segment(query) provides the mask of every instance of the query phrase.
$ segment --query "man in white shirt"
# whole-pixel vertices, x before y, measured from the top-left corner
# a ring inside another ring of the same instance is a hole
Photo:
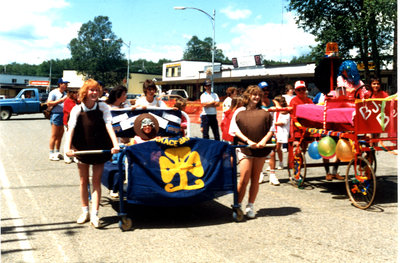
[[[211,126],[212,132],[213,130],[214,139],[219,141],[220,139],[219,128],[217,118],[217,110],[216,108],[219,104],[219,96],[215,93],[211,92],[211,83],[208,79],[204,84],[205,92],[200,96],[200,100],[203,107],[203,110],[200,116],[201,118],[201,123],[203,130],[203,139],[209,139],[209,129]]]

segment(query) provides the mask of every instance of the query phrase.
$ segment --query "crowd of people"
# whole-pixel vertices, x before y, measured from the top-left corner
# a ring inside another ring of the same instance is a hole
[[[80,179],[80,191],[82,212],[77,221],[78,225],[88,222],[96,228],[102,227],[98,215],[101,192],[101,177],[105,162],[111,159],[111,155],[120,152],[120,144],[132,144],[141,143],[154,138],[158,127],[153,119],[146,115],[135,123],[136,138],[117,138],[112,127],[111,109],[131,109],[152,107],[169,108],[166,104],[156,96],[157,87],[153,81],[147,79],[143,85],[143,96],[137,99],[133,105],[126,99],[128,90],[125,86],[117,86],[106,93],[101,82],[91,79],[87,80],[81,88],[68,88],[68,81],[59,78],[57,88],[50,92],[47,104],[52,107],[50,120],[51,128],[51,135],[49,143],[49,159],[53,161],[64,159],[65,163],[77,162]],[[213,132],[214,140],[222,140],[230,144],[244,145],[236,150],[240,174],[238,185],[238,199],[241,206],[249,184],[248,200],[245,211],[248,218],[253,218],[257,215],[254,206],[260,184],[264,179],[264,174],[268,173],[270,185],[280,185],[274,169],[283,169],[283,154],[287,149],[291,120],[296,113],[296,105],[318,103],[324,100],[319,98],[313,102],[308,96],[306,82],[302,80],[295,81],[294,86],[287,84],[284,93],[272,98],[270,85],[265,81],[247,87],[244,91],[235,87],[226,88],[226,98],[222,103],[222,113],[216,112],[220,102],[219,96],[211,90],[211,82],[207,80],[204,84],[204,91],[199,98],[203,109],[200,116],[202,137],[210,140],[209,129]],[[352,63],[345,61],[339,69],[340,73],[337,82],[337,87],[343,87],[348,97],[353,97],[356,90],[363,85]],[[363,89],[360,93],[363,97],[369,92],[371,98],[383,98],[389,95],[380,89],[380,81],[372,78],[370,91]],[[77,155],[76,150],[92,150],[94,149],[111,149],[111,153],[104,153],[100,155]],[[337,172],[337,165],[331,173],[326,165],[326,180],[344,180]],[[92,211],[89,211],[89,172],[91,166],[92,172]],[[187,101],[178,99],[172,108],[184,111]],[[61,141],[65,130],[67,134],[63,156],[60,152]],[[222,123],[218,123],[217,114],[222,114]],[[272,142],[276,142],[275,147],[265,147]],[[267,169],[263,173],[263,168],[267,161]],[[183,119],[182,128],[187,124]]]

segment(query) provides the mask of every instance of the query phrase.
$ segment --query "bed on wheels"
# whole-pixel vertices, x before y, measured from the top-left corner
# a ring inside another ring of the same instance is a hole
[[[377,166],[375,151],[385,151],[392,152],[397,150],[397,94],[383,99],[357,99],[358,90],[356,92],[356,99],[349,99],[345,96],[327,96],[324,105],[305,104],[297,105],[296,112],[292,119],[288,150],[288,170],[290,182],[298,188],[302,188],[305,181],[308,168],[338,165],[347,165],[345,179],[346,191],[353,205],[361,209],[368,209],[373,203],[376,192],[376,170]],[[322,151],[331,151],[333,146],[333,156],[321,156],[326,159],[335,157],[340,161],[327,163],[307,163],[306,158],[307,149],[310,157],[311,147],[317,145],[320,152],[320,144],[323,138],[328,136],[332,138],[333,143],[321,145]],[[371,89],[366,85],[358,89]]]
[[[214,199],[222,195],[233,194],[233,219],[240,222],[243,218],[243,214],[238,205],[237,198],[237,181],[236,158],[234,148],[223,142],[196,138],[182,137],[180,128],[182,113],[189,123],[189,118],[184,112],[168,109],[139,109],[132,111],[124,110],[112,111],[114,129],[118,137],[135,137],[133,126],[134,120],[142,114],[149,113],[155,117],[159,125],[158,135],[156,139],[142,143],[125,147],[115,160],[106,163],[102,178],[102,185],[119,192],[120,209],[118,214],[120,219],[119,224],[121,230],[125,231],[132,228],[132,219],[128,217],[128,204],[136,204],[152,206],[184,206]],[[190,130],[190,122],[188,126]]]

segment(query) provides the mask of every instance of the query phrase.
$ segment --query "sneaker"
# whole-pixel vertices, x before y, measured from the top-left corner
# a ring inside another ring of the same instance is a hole
[[[285,153],[287,152],[287,148],[282,148],[282,152]]]
[[[282,170],[283,168],[283,163],[281,162],[280,161],[277,167],[277,170]]]
[[[55,161],[59,161],[60,159],[58,155],[58,153],[53,153],[51,159],[49,160]]]
[[[119,193],[118,192],[114,192],[112,189],[110,192],[110,197],[113,198],[119,198]]]
[[[279,186],[280,184],[280,183],[275,174],[276,173],[270,173],[269,178],[269,183],[270,185]]]
[[[75,157],[73,157],[73,161],[76,163],[78,163],[79,162],[77,158]]]
[[[246,216],[251,219],[255,218],[254,206],[250,204],[247,204],[245,211],[246,212]]]
[[[102,226],[102,225],[99,218],[97,217],[99,216],[94,215],[92,217],[91,215],[90,221],[90,225],[94,227],[95,228],[101,228]]]
[[[64,162],[67,164],[71,164],[73,161],[73,159],[67,156],[64,157]]]
[[[259,183],[262,183],[264,179],[264,173],[262,172],[261,171],[259,179]]]
[[[49,153],[49,160],[52,160],[53,156],[53,153]]]
[[[89,221],[90,220],[90,216],[89,212],[83,212],[79,217],[77,220],[78,225],[79,224],[82,224]]]

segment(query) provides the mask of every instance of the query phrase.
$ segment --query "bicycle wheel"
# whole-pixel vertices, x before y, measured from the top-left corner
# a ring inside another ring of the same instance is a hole
[[[376,192],[376,178],[374,170],[369,161],[362,156],[360,156],[356,159],[354,159],[348,164],[345,178],[346,188],[347,193],[353,205],[361,209],[365,209],[369,208],[372,204],[374,200]]]
[[[303,152],[296,153],[296,151],[293,151],[293,153],[292,158],[288,158],[288,173],[290,181],[294,187],[302,187],[304,183],[306,176],[306,160]]]

